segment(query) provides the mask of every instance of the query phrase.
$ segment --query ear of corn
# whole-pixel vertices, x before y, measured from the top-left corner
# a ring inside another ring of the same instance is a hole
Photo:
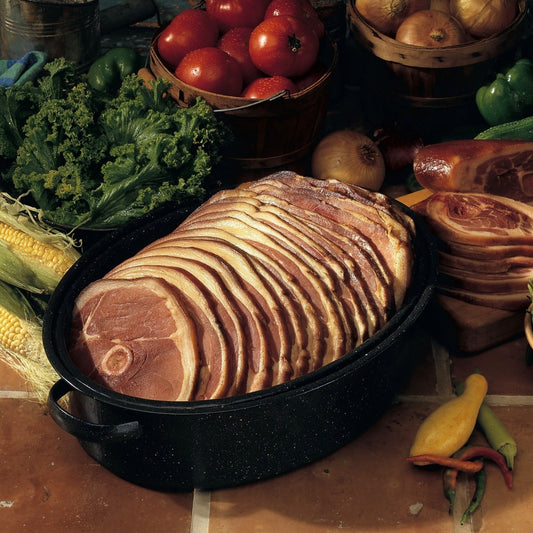
[[[4,282],[0,282],[0,360],[4,361],[24,378],[32,388],[32,392],[40,402],[44,403],[50,388],[58,377],[48,361],[42,342],[42,332],[40,319],[22,291]]]
[[[62,277],[80,256],[73,239],[67,235],[44,224],[40,217],[40,212],[10,197],[4,193],[0,197],[0,266],[2,270],[0,274],[0,279],[28,291],[36,293],[51,293]]]
[[[32,269],[27,267],[24,261],[14,254],[8,246],[4,242],[0,241],[0,280],[20,288],[36,293],[41,293],[45,291],[42,286],[38,281]]]
[[[46,307],[47,298],[65,273],[80,256],[73,238],[45,224],[42,219],[40,211],[24,204],[4,193],[0,193],[0,359],[24,378],[31,392],[41,403],[45,403],[51,386],[57,381],[58,376],[47,359],[42,340],[42,326],[41,317]]]

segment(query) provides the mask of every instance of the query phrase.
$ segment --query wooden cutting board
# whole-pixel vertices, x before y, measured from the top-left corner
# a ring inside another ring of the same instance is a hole
[[[523,312],[510,312],[467,303],[448,296],[437,294],[429,310],[431,315],[428,321],[434,335],[448,348],[459,353],[468,354],[483,351],[497,345],[523,333]],[[428,190],[423,189],[396,199],[409,207],[426,198],[431,194]]]

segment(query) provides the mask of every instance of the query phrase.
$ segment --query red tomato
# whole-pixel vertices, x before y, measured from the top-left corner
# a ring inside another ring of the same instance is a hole
[[[254,27],[262,21],[269,0],[206,0],[205,10],[216,19],[220,28],[223,33],[233,27]]]
[[[288,77],[294,77],[303,75],[313,66],[317,58],[319,47],[319,40],[313,29],[301,19],[288,16],[275,16],[265,20],[255,27],[250,37],[249,47],[250,57],[257,68],[271,76],[278,75]]]
[[[285,15],[303,19],[313,28],[320,40],[323,37],[325,32],[324,23],[323,23],[314,7],[310,4],[308,0],[272,0],[266,10],[264,18],[268,18],[275,16]]]
[[[217,46],[236,60],[239,64],[241,68],[243,76],[243,83],[246,85],[255,79],[263,75],[252,62],[249,53],[249,39],[253,28],[245,27],[236,27],[230,29],[220,37]]]
[[[290,79],[280,76],[274,76],[272,77],[262,77],[255,80],[248,85],[243,92],[242,96],[246,98],[257,99],[267,98],[277,94],[285,90],[289,92],[289,94],[297,92],[297,87]]]
[[[199,89],[223,95],[237,96],[241,93],[243,84],[241,70],[239,65],[236,60],[220,49],[216,47],[204,47],[190,52],[183,58],[176,69],[175,74],[177,78],[190,85]]]
[[[219,29],[215,19],[204,10],[196,9],[186,9],[175,16],[169,24],[160,34],[157,41],[157,50],[160,56],[163,60],[174,68],[178,65],[182,58],[189,52],[195,49],[210,46],[215,46],[219,35]]]

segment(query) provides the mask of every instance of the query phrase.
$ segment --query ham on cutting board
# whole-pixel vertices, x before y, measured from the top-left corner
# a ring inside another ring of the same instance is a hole
[[[451,208],[452,223],[442,213],[433,220],[426,215],[426,222],[441,239],[439,268],[447,282],[440,288],[433,311],[435,316],[433,322],[438,336],[447,344],[460,352],[469,353],[481,351],[505,341],[522,332],[523,310],[528,303],[527,294],[527,277],[532,273],[529,243],[531,237],[529,225],[532,207],[500,197],[497,203],[512,221],[503,222],[502,215],[494,212],[495,205],[493,196],[473,195],[469,202],[470,194],[436,193],[423,189],[398,199],[423,215],[428,204],[435,194],[436,205],[446,210]],[[508,235],[513,233],[521,244],[509,244]],[[455,199],[448,204],[442,204],[443,194]],[[474,198],[488,200],[474,208]],[[454,225],[459,235],[452,231]],[[521,282],[526,284],[520,290]]]
[[[527,285],[528,279],[532,277],[533,177],[533,141],[464,139],[444,142],[424,146],[414,158],[413,169],[416,180],[425,188],[400,200],[420,213],[440,241],[439,282],[435,323],[447,324],[441,337],[448,337],[452,346],[466,353],[484,350],[522,332],[523,309],[529,304]]]
[[[303,177],[291,172],[282,172],[214,195],[168,235],[153,242],[83,289],[75,302],[69,354],[80,370],[94,381],[117,392],[143,398],[174,401],[216,399],[255,391],[286,382],[331,363],[355,348],[381,329],[401,306],[410,283],[414,260],[415,225],[398,204],[384,195],[332,180],[326,181]]]

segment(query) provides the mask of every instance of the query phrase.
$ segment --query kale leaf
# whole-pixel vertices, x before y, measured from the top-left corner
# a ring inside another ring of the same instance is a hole
[[[190,108],[182,108],[166,94],[169,83],[157,78],[149,89],[135,73],[126,77],[116,95],[103,96],[95,92],[83,79],[72,85],[68,76],[60,77],[58,73],[65,72],[59,64],[58,70],[50,69],[50,75],[41,81],[40,95],[46,94],[38,110],[27,118],[22,128],[23,137],[11,168],[1,176],[19,193],[30,191],[35,202],[47,219],[58,224],[96,228],[116,227],[166,203],[201,202],[206,196],[206,182],[221,157],[221,150],[232,134],[217,118],[207,103],[200,99]]]

